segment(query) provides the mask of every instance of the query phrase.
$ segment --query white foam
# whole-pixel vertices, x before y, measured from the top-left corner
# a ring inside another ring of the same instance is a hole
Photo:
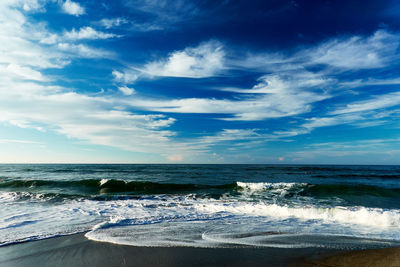
[[[107,183],[108,181],[108,179],[101,179],[100,183],[100,187],[101,186]]]
[[[124,245],[154,247],[169,247],[173,246],[198,247],[233,247],[240,246],[291,248],[320,247],[330,247],[335,248],[348,247],[363,248],[378,246],[391,246],[400,244],[386,237],[388,239],[372,239],[375,237],[369,233],[357,233],[348,228],[346,233],[335,234],[332,228],[338,224],[326,225],[318,225],[319,229],[311,225],[304,226],[294,225],[292,221],[282,228],[282,221],[266,221],[264,218],[256,217],[250,219],[245,217],[226,217],[219,220],[198,221],[180,220],[169,222],[162,222],[150,224],[117,226],[113,227],[99,228],[84,235],[88,238],[95,241],[107,242]],[[283,231],[272,231],[280,228]],[[360,243],[365,240],[364,244],[360,247]],[[340,224],[339,228],[344,228]]]
[[[0,200],[2,203],[3,204],[8,202],[12,203],[15,201],[20,200],[25,198],[30,200],[33,201],[45,201],[51,198],[47,197],[47,199],[44,194],[39,193],[19,192],[0,192]]]
[[[400,210],[385,210],[377,208],[353,207],[339,207],[325,208],[309,206],[310,207],[292,207],[265,203],[261,202],[257,203],[231,203],[229,206],[222,203],[214,202],[212,203],[195,204],[195,208],[200,212],[208,212],[212,213],[225,212],[243,215],[247,215],[264,216],[278,218],[290,218],[292,217],[307,220],[320,220],[324,221],[346,223],[372,226],[380,228],[391,227],[400,227]]]
[[[259,202],[238,200],[235,196],[216,199],[197,198],[191,195],[181,196],[152,196],[147,198],[103,201],[81,200],[66,200],[55,205],[49,205],[42,201],[21,200],[13,201],[14,194],[0,194],[0,199],[10,199],[2,203],[0,211],[0,245],[16,242],[85,231],[90,231],[85,235],[92,240],[142,246],[196,246],[211,247],[226,244],[266,246],[285,246],[289,247],[306,246],[305,242],[284,243],[272,240],[269,236],[262,235],[253,237],[237,238],[235,233],[250,233],[268,231],[314,233],[346,234],[352,236],[364,236],[400,240],[400,210],[388,210],[359,207],[346,207],[292,206],[275,204],[264,201]],[[286,184],[280,185],[287,188]]]
[[[249,190],[247,191],[255,192],[269,190],[279,190],[280,192],[284,192],[291,189],[295,187],[301,187],[307,185],[306,183],[256,183],[252,183],[236,182],[237,186],[244,190]]]
[[[0,192],[0,201],[3,202],[13,201],[17,199],[18,199],[18,194],[15,192]]]

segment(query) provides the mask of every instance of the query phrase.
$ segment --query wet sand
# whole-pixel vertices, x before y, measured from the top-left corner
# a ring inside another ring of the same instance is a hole
[[[364,267],[400,267],[400,248],[396,247],[397,248],[390,248],[369,250],[349,251],[334,253],[331,255],[323,257],[317,257],[317,259],[306,259],[302,265],[302,266],[307,267],[331,267],[335,266],[340,267],[344,266],[349,267],[357,266]]]
[[[90,241],[81,234],[66,236],[0,247],[0,266],[61,266],[65,267],[70,266],[150,266],[400,266],[400,248],[393,248],[377,250],[353,251],[342,251],[329,249],[309,248],[295,249],[273,248],[197,248],[175,247],[138,247],[118,245],[107,243]]]

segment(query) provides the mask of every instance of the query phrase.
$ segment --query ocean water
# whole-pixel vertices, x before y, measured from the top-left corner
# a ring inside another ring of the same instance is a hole
[[[243,247],[276,247],[285,248],[318,247],[352,249],[400,246],[400,166],[242,165],[19,165],[6,164],[0,166],[0,246],[16,243],[84,232],[86,237],[92,240],[137,246]]]

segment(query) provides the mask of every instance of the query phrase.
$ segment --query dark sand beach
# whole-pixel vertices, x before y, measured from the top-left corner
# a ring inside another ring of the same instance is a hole
[[[271,248],[199,248],[177,247],[139,247],[118,245],[107,243],[91,241],[85,238],[83,234],[72,235],[11,245],[0,248],[0,266],[110,266],[400,266],[400,248],[394,248],[358,251],[343,251],[328,249],[311,248],[293,249]]]

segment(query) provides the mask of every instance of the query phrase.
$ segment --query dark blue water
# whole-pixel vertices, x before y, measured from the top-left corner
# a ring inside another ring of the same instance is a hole
[[[337,247],[379,247],[396,245],[400,240],[400,166],[245,165],[88,165],[84,164],[64,165],[7,164],[0,166],[0,244],[5,244],[88,231],[86,236],[91,239],[131,245],[148,246],[259,246],[292,247],[322,246]]]

